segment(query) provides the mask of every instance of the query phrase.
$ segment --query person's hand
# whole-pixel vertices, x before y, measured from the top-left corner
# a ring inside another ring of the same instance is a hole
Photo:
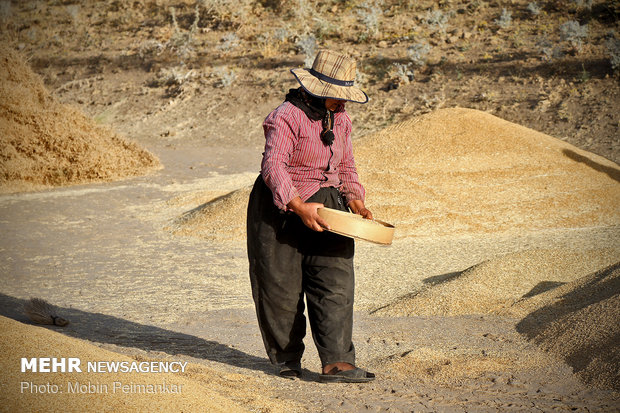
[[[314,231],[321,232],[325,229],[330,229],[328,223],[322,218],[318,214],[317,210],[324,207],[324,205],[320,203],[305,203],[298,196],[288,203],[288,208],[298,215],[306,226]]]
[[[366,219],[373,220],[373,216],[371,212],[371,211],[366,208],[362,208],[362,209],[358,211],[358,214],[362,216],[362,217]]]
[[[357,214],[362,216],[363,218],[372,220],[373,218],[371,211],[366,208],[363,201],[359,200],[353,200],[348,203],[349,207],[353,213]]]

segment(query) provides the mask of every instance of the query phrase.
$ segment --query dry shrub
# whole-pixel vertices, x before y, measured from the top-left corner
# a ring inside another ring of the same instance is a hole
[[[126,140],[107,128],[100,126],[77,109],[60,103],[49,94],[39,76],[33,72],[17,53],[6,48],[0,49],[0,192],[14,192],[50,186],[58,186],[99,181],[107,181],[144,174],[160,166],[158,159],[135,143]]]

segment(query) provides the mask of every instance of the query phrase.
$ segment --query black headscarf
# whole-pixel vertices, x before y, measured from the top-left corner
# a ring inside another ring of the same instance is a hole
[[[304,89],[300,87],[296,89],[290,89],[285,98],[285,101],[287,101],[294,105],[303,111],[309,119],[315,121],[322,120],[323,131],[321,133],[321,139],[324,144],[330,146],[333,142],[335,137],[333,133],[334,113],[325,107],[325,99],[313,96],[303,90]]]

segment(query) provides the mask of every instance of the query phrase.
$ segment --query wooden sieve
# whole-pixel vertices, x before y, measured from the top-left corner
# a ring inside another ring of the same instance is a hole
[[[365,219],[359,215],[329,208],[319,208],[317,212],[330,226],[330,231],[335,233],[353,238],[360,239],[380,244],[387,245],[392,243],[395,227],[388,223],[378,220],[371,220]]]

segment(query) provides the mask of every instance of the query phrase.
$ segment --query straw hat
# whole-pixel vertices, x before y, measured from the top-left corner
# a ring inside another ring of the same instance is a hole
[[[368,96],[360,89],[354,86],[354,82],[356,73],[356,64],[354,60],[341,53],[328,50],[321,50],[317,55],[311,69],[292,69],[291,71],[303,88],[312,95],[322,98],[330,98],[355,102],[360,103],[364,103],[368,102]]]

